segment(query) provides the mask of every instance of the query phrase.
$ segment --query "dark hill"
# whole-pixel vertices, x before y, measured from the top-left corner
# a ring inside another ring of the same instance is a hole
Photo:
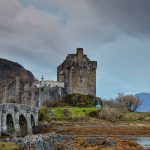
[[[141,105],[137,110],[139,112],[146,112],[150,111],[150,93],[141,93],[137,94],[134,96],[141,100],[142,104]]]
[[[24,83],[35,81],[33,80],[35,79],[32,73],[24,68],[24,67],[19,64],[15,62],[10,61],[5,59],[0,58],[0,100],[2,97],[2,91],[1,89],[3,85],[5,78],[8,81],[15,79],[16,76],[19,76],[20,80]]]

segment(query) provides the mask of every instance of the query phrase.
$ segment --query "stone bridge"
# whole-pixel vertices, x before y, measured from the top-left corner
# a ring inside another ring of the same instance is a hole
[[[0,104],[0,135],[6,134],[10,135],[10,134],[18,136],[27,136],[25,135],[33,133],[34,127],[38,125],[38,109],[36,108],[31,108],[30,106],[22,104],[10,103]]]

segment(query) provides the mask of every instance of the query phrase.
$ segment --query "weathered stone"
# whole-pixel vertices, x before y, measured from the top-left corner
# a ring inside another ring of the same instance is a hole
[[[64,82],[66,95],[67,94],[77,93],[84,94],[89,94],[96,95],[96,73],[97,63],[96,61],[92,61],[87,57],[88,56],[83,54],[83,49],[81,48],[77,48],[77,53],[75,54],[69,54],[66,58],[66,59],[61,65],[57,67],[57,81],[60,82]]]
[[[27,83],[25,84],[20,80],[18,76],[17,76],[15,80],[13,80],[5,85],[3,88],[3,98],[2,103],[16,103],[28,105],[35,107],[40,107],[44,102],[48,100],[53,101],[60,100],[64,92],[64,83],[62,83],[54,81],[44,81],[43,79],[40,81],[37,80],[31,83]]]
[[[19,136],[24,136],[28,134],[32,133],[34,126],[37,126],[38,124],[38,109],[36,108],[32,108],[29,106],[21,104],[14,104],[8,103],[6,104],[1,104],[0,107],[0,126],[0,134],[12,135]]]
[[[70,136],[58,135],[54,133],[46,133],[48,134],[43,134],[29,135],[23,138],[14,138],[13,141],[19,144],[22,150],[23,149],[28,147],[29,148],[34,148],[36,150],[54,150],[56,145],[57,145],[57,142],[61,142],[65,140],[70,141],[73,139]]]
[[[3,91],[3,85],[4,87],[6,83],[11,83],[14,79],[15,81],[15,77],[17,76],[19,77],[21,82],[26,83],[33,82],[35,79],[32,73],[24,68],[24,67],[17,63],[4,59],[1,59],[0,57],[0,103],[2,103]]]

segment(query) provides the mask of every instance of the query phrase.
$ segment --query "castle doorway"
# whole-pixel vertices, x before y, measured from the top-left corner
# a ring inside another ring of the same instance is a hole
[[[13,134],[15,130],[14,125],[13,119],[11,114],[7,114],[6,122],[7,128],[7,132],[11,134]]]
[[[25,115],[20,115],[19,119],[20,131],[21,136],[23,137],[27,135],[27,122],[25,117],[23,116]]]

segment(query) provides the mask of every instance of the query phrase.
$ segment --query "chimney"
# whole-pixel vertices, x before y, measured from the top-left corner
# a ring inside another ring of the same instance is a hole
[[[82,62],[83,60],[83,48],[77,48],[77,58],[79,62]]]

